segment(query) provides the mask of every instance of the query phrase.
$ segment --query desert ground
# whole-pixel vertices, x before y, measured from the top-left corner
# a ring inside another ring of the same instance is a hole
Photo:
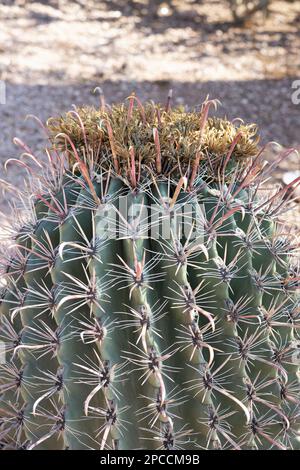
[[[109,103],[124,100],[133,90],[143,100],[165,101],[169,90],[173,89],[173,103],[186,105],[191,108],[200,104],[208,95],[221,101],[218,113],[231,118],[239,117],[247,122],[256,122],[260,129],[262,145],[273,140],[285,147],[300,148],[300,105],[292,102],[293,82],[300,79],[300,1],[272,1],[268,15],[259,12],[243,25],[234,25],[227,1],[180,1],[164,2],[143,0],[129,1],[76,1],[66,0],[34,1],[8,1],[0,3],[0,79],[5,85],[5,103],[0,104],[0,178],[7,178],[19,186],[23,184],[24,172],[18,167],[10,167],[6,175],[3,165],[6,159],[18,157],[20,150],[12,143],[15,136],[23,140],[36,154],[40,154],[47,143],[33,119],[26,119],[26,115],[35,115],[44,121],[51,115],[57,115],[71,108],[72,104],[81,105],[86,103],[98,105],[98,97],[92,92],[96,86],[101,86]],[[294,151],[275,174],[272,183],[278,184],[287,179],[287,171],[296,174],[299,169],[299,157]],[[2,193],[0,207],[5,214],[9,211],[7,195]],[[294,223],[299,215],[299,204],[291,214],[291,219]],[[271,151],[268,159],[274,158]]]

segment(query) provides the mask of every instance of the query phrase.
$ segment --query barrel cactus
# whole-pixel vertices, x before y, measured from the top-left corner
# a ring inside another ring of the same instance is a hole
[[[257,127],[210,116],[215,101],[207,101],[193,112],[171,107],[170,95],[165,106],[150,102],[143,105],[134,94],[123,104],[108,107],[102,95],[100,108],[75,108],[61,117],[51,118],[44,128],[50,138],[44,158],[38,158],[19,140],[25,151],[20,160],[9,160],[7,166],[20,163],[30,175],[22,188],[5,185],[7,197],[13,198],[11,224],[3,229],[2,253],[0,338],[2,350],[0,369],[0,444],[3,449],[299,449],[299,287],[299,265],[296,254],[297,241],[281,216],[289,206],[300,178],[283,188],[264,189],[271,171],[292,149],[280,153],[271,165],[263,161],[264,149],[258,148]]]

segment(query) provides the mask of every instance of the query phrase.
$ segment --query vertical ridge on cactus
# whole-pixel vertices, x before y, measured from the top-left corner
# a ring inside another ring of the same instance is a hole
[[[144,105],[133,94],[126,102],[109,108],[102,97],[100,109],[84,107],[47,121],[50,146],[46,151],[47,160],[38,159],[27,149],[22,164],[30,175],[23,192],[7,184],[4,189],[15,194],[16,202],[12,202],[12,224],[2,242],[0,326],[0,340],[5,346],[5,360],[0,365],[0,444],[2,449],[300,449],[299,318],[299,261],[297,239],[283,218],[293,199],[293,191],[300,182],[298,178],[285,187],[266,192],[264,184],[275,164],[266,165],[259,147],[256,127],[208,116],[216,102],[206,101],[199,111],[188,112],[181,108],[172,109],[169,98],[166,107],[150,102]],[[294,150],[290,149],[276,156],[277,163]]]

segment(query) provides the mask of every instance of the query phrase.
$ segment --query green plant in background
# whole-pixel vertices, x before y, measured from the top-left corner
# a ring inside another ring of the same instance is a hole
[[[271,2],[270,0],[255,0],[251,1],[247,0],[228,0],[229,6],[234,19],[236,23],[242,23],[248,20],[254,14],[259,11],[263,12],[264,15],[267,16],[269,12],[269,9]]]
[[[224,119],[208,117],[212,101],[206,101],[199,111],[187,112],[182,108],[171,109],[169,97],[165,107],[151,103],[144,105],[133,95],[126,103],[109,108],[101,94],[101,107],[76,109],[59,118],[50,119],[46,128],[51,144],[44,160],[35,158],[27,148],[21,163],[30,174],[29,182],[17,193],[18,203],[14,204],[13,223],[8,233],[9,247],[3,242],[0,340],[5,344],[6,360],[0,367],[0,441],[3,449],[202,449],[298,449],[299,445],[299,268],[296,256],[296,241],[281,217],[289,205],[299,178],[283,189],[263,190],[274,165],[262,163],[263,149],[259,150],[255,126],[232,123]],[[286,157],[290,150],[278,155],[277,162]]]

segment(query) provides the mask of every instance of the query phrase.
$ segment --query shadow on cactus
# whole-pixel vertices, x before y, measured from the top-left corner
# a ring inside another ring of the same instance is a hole
[[[264,149],[259,147],[255,127],[208,116],[215,102],[206,101],[199,111],[188,112],[180,108],[172,109],[170,96],[165,106],[148,103],[144,105],[133,95],[124,104],[108,107],[102,94],[100,109],[77,108],[61,117],[50,119],[46,127],[50,143],[45,160],[39,159],[19,140],[25,152],[21,160],[9,160],[8,164],[21,164],[30,175],[24,188],[14,188],[7,183],[5,188],[11,199],[12,223],[3,236],[0,342],[5,346],[5,357],[0,366],[0,442],[3,449],[299,449],[299,263],[296,238],[282,216],[290,206],[300,178],[283,188],[264,189],[274,166],[294,150],[280,152],[272,165],[263,161]]]

